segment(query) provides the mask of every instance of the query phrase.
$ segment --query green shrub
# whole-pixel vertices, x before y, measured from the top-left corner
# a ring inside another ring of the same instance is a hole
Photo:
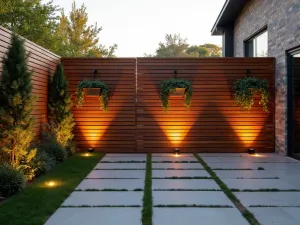
[[[9,196],[18,192],[22,190],[25,186],[26,185],[25,180],[24,174],[22,172],[15,169],[6,163],[0,165],[0,196],[5,197]]]
[[[46,153],[54,158],[56,162],[61,162],[67,159],[68,155],[68,153],[66,149],[61,145],[55,141],[54,140],[52,141],[47,141],[41,144],[40,146]]]
[[[77,151],[77,150],[76,146],[74,142],[69,142],[67,146],[66,145],[66,149],[67,151],[69,156],[70,156],[76,153]]]
[[[31,165],[31,167],[35,169],[36,173],[37,176],[42,174],[50,170],[55,167],[56,163],[56,160],[54,156],[50,154],[45,151],[45,146],[40,144],[36,145],[37,151],[36,157],[32,160]]]

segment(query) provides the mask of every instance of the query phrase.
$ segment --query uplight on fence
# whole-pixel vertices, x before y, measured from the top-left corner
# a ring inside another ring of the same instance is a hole
[[[175,157],[179,157],[180,153],[180,151],[177,147],[176,149],[175,147],[174,152]]]

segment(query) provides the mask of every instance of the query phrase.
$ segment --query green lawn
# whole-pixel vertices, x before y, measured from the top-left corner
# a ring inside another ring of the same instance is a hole
[[[35,181],[20,193],[10,198],[0,206],[0,220],[1,225],[43,225],[47,220],[55,211],[76,187],[93,168],[104,155],[100,153],[93,153],[91,156],[87,157],[77,154],[71,157],[64,162],[59,164],[51,171],[35,180]],[[50,181],[55,181],[55,187],[50,187],[47,185]]]

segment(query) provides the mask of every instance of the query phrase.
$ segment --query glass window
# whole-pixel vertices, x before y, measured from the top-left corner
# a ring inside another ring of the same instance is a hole
[[[265,31],[261,32],[252,38],[246,41],[245,42],[245,56],[248,57],[267,57],[268,55],[268,34],[267,30],[263,30]]]

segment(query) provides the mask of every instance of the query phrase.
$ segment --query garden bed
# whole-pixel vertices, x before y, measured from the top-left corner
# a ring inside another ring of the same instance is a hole
[[[59,164],[52,170],[46,174],[38,178],[30,185],[21,192],[13,196],[1,203],[0,210],[1,211],[0,218],[1,223],[5,225],[40,225],[45,223],[49,216],[51,216],[55,211],[76,187],[87,174],[99,161],[105,154],[94,153],[88,157],[81,154],[77,154],[71,157],[64,162]],[[52,180],[54,186],[48,186]]]

